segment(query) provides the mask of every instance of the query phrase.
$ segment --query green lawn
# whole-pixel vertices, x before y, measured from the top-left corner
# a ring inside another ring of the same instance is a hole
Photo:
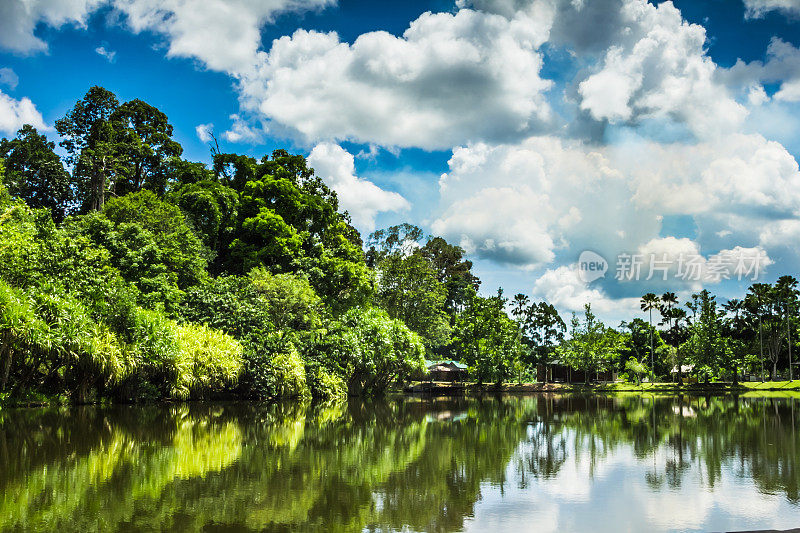
[[[757,390],[800,390],[800,380],[795,380],[791,381],[779,381],[757,382],[746,382],[740,384],[748,389]]]
[[[659,383],[642,383],[638,385],[631,383],[616,383],[605,385],[600,385],[595,388],[617,391],[666,391],[680,389],[680,390],[717,389],[734,389],[733,384],[728,382],[724,383],[719,382],[706,384],[700,383],[680,385],[675,383],[667,382],[661,382]],[[800,380],[792,381],[745,382],[739,382],[736,388],[756,391],[760,390],[779,391],[800,391]]]

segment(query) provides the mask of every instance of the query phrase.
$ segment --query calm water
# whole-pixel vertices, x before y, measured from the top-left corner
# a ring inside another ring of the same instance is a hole
[[[600,531],[735,530],[800,527],[800,399],[588,397],[536,396],[461,400],[401,400],[328,406],[228,404],[0,411],[0,530],[71,531],[535,531]]]

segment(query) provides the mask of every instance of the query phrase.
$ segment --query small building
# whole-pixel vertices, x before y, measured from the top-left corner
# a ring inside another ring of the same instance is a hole
[[[683,375],[687,375],[693,372],[694,368],[694,365],[689,364],[691,365],[681,365],[680,369],[680,373]],[[678,374],[679,370],[677,366],[674,366],[671,371],[671,374]]]
[[[697,377],[691,375],[694,370],[695,366],[690,364],[688,365],[681,365],[679,370],[676,364],[670,372],[673,381],[677,380],[679,374],[680,375],[682,383],[686,384],[691,383],[697,383]]]
[[[447,361],[426,361],[426,365],[428,373],[428,379],[431,381],[439,381],[454,382],[465,381],[468,375],[467,370],[467,365],[456,361],[449,360]]]
[[[537,365],[537,381],[541,382],[568,383],[609,382],[617,381],[618,375],[615,370],[608,370],[596,372],[589,372],[574,369],[557,360],[550,363]]]

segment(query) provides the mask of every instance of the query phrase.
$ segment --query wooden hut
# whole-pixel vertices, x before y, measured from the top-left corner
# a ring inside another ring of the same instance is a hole
[[[443,361],[427,362],[428,377],[430,381],[456,382],[465,381],[468,375],[467,370],[467,365],[456,361],[448,360],[450,361]]]

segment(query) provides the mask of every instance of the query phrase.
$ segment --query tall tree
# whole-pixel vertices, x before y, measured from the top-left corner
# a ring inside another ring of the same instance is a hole
[[[606,327],[591,310],[590,304],[586,304],[584,310],[584,319],[582,323],[576,315],[572,315],[570,337],[559,346],[557,352],[563,361],[574,368],[584,370],[587,382],[590,374],[606,370],[618,359],[624,347],[624,336],[612,328]]]
[[[754,284],[749,289],[748,293],[745,298],[745,305],[748,312],[757,318],[758,330],[760,373],[761,381],[765,381],[764,368],[763,335],[762,320],[763,311],[768,292],[768,287],[764,284]]]
[[[517,324],[505,313],[506,300],[499,291],[497,296],[486,298],[476,295],[457,318],[453,334],[453,347],[457,357],[468,364],[480,383],[490,381],[500,384],[507,379],[518,365],[521,348],[519,341]]]
[[[657,356],[665,353],[670,354],[660,332],[646,321],[638,317],[628,322],[623,321],[620,325],[620,329],[625,333],[626,339],[625,346],[622,352],[623,362],[622,368],[624,368],[628,360],[633,359],[646,366],[649,372],[649,367],[646,363],[649,357],[652,335],[654,352]],[[667,357],[663,361],[658,357],[655,358],[655,368],[668,372],[671,370],[670,362]],[[677,357],[675,357],[673,363],[678,364]]]
[[[378,265],[378,278],[377,301],[384,308],[392,318],[401,319],[414,331],[422,337],[427,347],[432,348],[446,344],[450,338],[450,327],[448,317],[444,308],[447,295],[446,287],[437,278],[434,270],[423,256],[417,253],[406,256],[396,253],[384,258]]]
[[[793,325],[794,313],[797,307],[799,293],[797,289],[798,284],[798,280],[792,276],[784,275],[779,278],[775,284],[776,296],[782,309],[786,326],[786,330],[788,354],[788,363],[790,380],[793,380],[792,341],[792,337],[791,333],[795,326]]]
[[[781,332],[781,327],[775,327],[774,306],[774,293],[773,289],[769,284],[761,283],[756,283],[749,288],[748,293],[745,298],[745,306],[748,312],[757,318],[758,327],[759,349],[761,368],[761,380],[765,381],[764,368],[764,357],[765,335],[766,332],[766,339],[767,353],[772,353],[773,341],[776,337],[778,340]]]
[[[663,318],[663,325],[667,325],[667,331],[672,331],[675,317],[672,312],[678,305],[678,299],[674,292],[667,292],[662,295],[659,310]]]
[[[525,324],[523,341],[530,346],[536,361],[525,361],[531,364],[538,363],[546,366],[552,362],[556,347],[559,343],[563,341],[566,330],[566,325],[555,307],[547,302],[543,301],[530,305],[524,318]],[[548,381],[548,373],[546,368],[544,381]]]
[[[5,159],[6,172],[2,181],[11,195],[20,198],[33,208],[46,208],[50,210],[54,220],[59,224],[72,209],[74,195],[70,183],[70,177],[58,155],[54,152],[55,144],[49,141],[32,126],[24,125],[17,133],[16,139],[0,139],[0,157]]]
[[[382,258],[388,255],[398,253],[407,255],[420,247],[420,241],[422,241],[424,234],[421,228],[411,224],[404,223],[384,229],[377,230],[370,235],[366,245],[370,247],[367,253],[367,261],[370,267],[374,267]]]
[[[734,384],[738,381],[738,375],[740,366],[744,365],[747,352],[748,327],[743,312],[745,308],[743,300],[733,298],[721,306],[728,315],[724,321],[724,335],[728,343],[730,355],[727,362],[732,372]]]
[[[660,298],[653,293],[646,293],[641,299],[640,307],[642,311],[649,312],[649,322],[652,329],[652,311],[659,309]],[[650,346],[651,372],[654,372],[654,359],[653,336],[651,330],[650,339]]]
[[[55,128],[63,138],[60,144],[68,152],[67,163],[73,166],[72,173],[82,204],[82,211],[100,211],[105,203],[107,191],[113,185],[112,180],[118,163],[114,137],[114,129],[109,119],[119,106],[119,102],[113,93],[101,87],[93,86],[87,93],[62,119],[56,121]]]
[[[445,302],[445,309],[451,316],[451,321],[455,320],[455,315],[464,308],[480,285],[480,281],[472,272],[472,262],[464,258],[465,252],[461,247],[449,244],[446,240],[440,237],[431,237],[419,251],[422,256],[426,257],[434,270],[440,282],[444,284],[447,289],[447,298]]]
[[[115,193],[121,195],[146,188],[162,196],[166,190],[171,161],[182,154],[182,146],[172,139],[173,128],[164,112],[141,100],[136,99],[117,107],[110,117],[114,132],[114,142],[117,152],[116,156],[120,163],[117,169],[118,175],[116,179]]]
[[[709,376],[714,375],[724,359],[726,352],[726,348],[722,334],[722,325],[717,307],[716,297],[712,295],[709,291],[704,289],[698,295],[699,306],[697,318],[692,326],[691,342],[694,349],[694,357],[695,371],[703,373],[708,381]]]
[[[518,322],[522,322],[523,318],[524,318],[528,311],[528,306],[530,299],[526,294],[518,293],[513,297],[511,305],[513,306],[511,311],[512,315]]]

